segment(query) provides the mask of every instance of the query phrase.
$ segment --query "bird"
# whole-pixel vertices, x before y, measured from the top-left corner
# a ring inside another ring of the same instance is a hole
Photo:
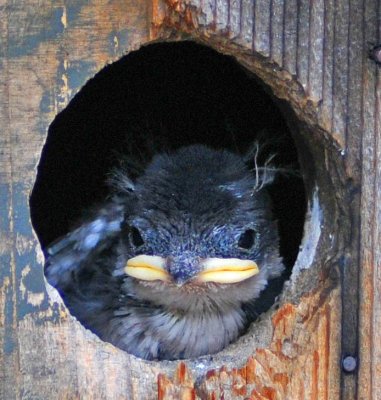
[[[171,151],[156,154],[140,175],[132,179],[123,167],[112,174],[111,194],[105,201],[94,209],[71,231],[47,247],[46,252],[45,274],[49,283],[58,290],[70,312],[85,326],[105,341],[137,357],[148,360],[171,360],[191,358],[217,353],[236,340],[243,332],[249,320],[248,312],[249,306],[260,300],[260,295],[270,279],[280,276],[284,268],[279,251],[279,237],[277,223],[273,216],[271,201],[267,188],[273,181],[277,170],[269,165],[258,167],[256,151],[254,167],[248,168],[246,157],[225,149],[214,149],[205,145],[193,144]]]

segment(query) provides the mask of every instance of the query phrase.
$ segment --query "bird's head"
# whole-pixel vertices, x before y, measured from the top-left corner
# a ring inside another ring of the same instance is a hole
[[[278,238],[277,227],[271,216],[271,204],[264,188],[266,182],[260,182],[264,174],[248,170],[242,158],[227,151],[215,151],[202,146],[192,146],[180,150],[171,155],[160,155],[155,158],[142,176],[133,184],[120,174],[119,189],[128,190],[126,219],[123,230],[123,239],[119,250],[120,270],[125,276],[125,291],[154,304],[188,311],[234,307],[257,297],[266,284],[267,280],[280,274],[283,268],[278,252]]]

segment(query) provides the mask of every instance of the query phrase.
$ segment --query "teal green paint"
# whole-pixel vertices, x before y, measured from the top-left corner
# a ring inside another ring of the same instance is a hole
[[[10,205],[10,188],[8,184],[0,184],[0,230],[5,238],[10,238],[11,234],[10,229],[9,213]],[[3,252],[0,256],[0,287],[3,286],[4,281],[6,277],[10,277],[11,275],[10,269],[11,259],[10,248],[7,253]]]
[[[27,297],[22,297],[20,292],[18,296],[17,307],[17,319],[21,320],[27,315],[39,311],[43,311],[49,308],[48,296],[47,295],[42,273],[40,273],[41,269],[41,266],[31,266],[31,270],[23,279],[23,284],[25,285],[27,292],[25,293],[45,293],[42,303],[37,306],[30,304]],[[18,278],[21,279],[21,277]]]
[[[35,30],[31,30],[33,33],[20,37],[19,32],[15,32],[13,37],[11,32],[8,38],[8,57],[19,57],[32,54],[41,43],[50,40],[56,40],[64,31],[64,27],[61,20],[63,14],[63,10],[62,6],[57,8],[53,8],[50,15],[45,16],[41,16],[42,20],[40,29],[35,32]]]
[[[14,314],[14,310],[13,291],[14,289],[12,285],[11,285],[6,288],[5,293],[4,319],[5,324],[4,329],[3,351],[7,355],[11,354],[14,350],[16,345],[15,340],[14,320],[13,316]]]
[[[10,279],[11,274],[10,273],[11,256],[9,253],[5,253],[0,256],[0,286],[1,288],[4,284],[6,279]]]
[[[108,42],[109,54],[113,56],[116,55],[123,55],[128,47],[129,30],[127,29],[123,29],[119,31],[114,31],[109,34],[108,38]],[[117,45],[116,47],[116,43],[115,38],[117,41]]]
[[[68,26],[72,26],[75,25],[76,21],[77,20],[83,6],[88,4],[88,1],[74,1],[70,2],[66,2],[66,15]]]
[[[16,346],[15,341],[14,335],[9,333],[9,329],[6,328],[5,331],[4,339],[3,344],[3,351],[5,355],[9,355],[12,354]]]
[[[68,67],[66,71],[68,79],[68,84],[69,88],[74,90],[79,89],[95,74],[96,70],[95,63],[87,61],[77,61],[75,62],[71,62]]]
[[[53,99],[50,90],[45,90],[41,97],[40,105],[39,108],[41,113],[43,114],[47,113],[46,114],[50,112],[52,108],[52,101]]]
[[[44,315],[39,319],[35,321],[37,325],[42,325],[46,323],[47,322],[55,323],[59,323],[60,322],[62,317],[62,313],[64,310],[64,306],[58,303],[53,303],[50,307],[50,311],[48,316]]]
[[[36,262],[36,253],[34,247],[28,248],[21,252],[15,249],[14,253],[14,257],[16,269],[16,281],[19,282],[23,281],[26,291],[32,293],[38,293],[45,292],[45,284],[43,279],[42,266]],[[21,235],[26,239],[32,241],[34,239],[30,222],[30,213],[28,199],[26,195],[28,191],[22,182],[13,186],[12,194],[14,215],[14,229],[15,235]],[[46,309],[48,305],[47,302],[38,307],[31,305],[19,290],[19,285],[13,290],[17,290],[17,317],[20,321],[26,315],[37,310]],[[30,269],[27,275],[23,277],[23,272],[28,265]]]
[[[0,231],[4,233],[3,234],[7,236],[10,232],[9,221],[10,195],[10,188],[9,184],[1,183],[0,186]],[[1,148],[0,151],[1,153]]]
[[[4,313],[4,327],[3,350],[6,355],[11,354],[15,348],[14,313],[14,291],[15,289],[12,281],[11,264],[12,260],[11,253],[11,248],[7,253],[3,253],[0,257],[0,287],[4,287],[4,295],[5,296]],[[10,223],[9,218],[11,203],[11,188],[9,184],[0,184],[0,230],[5,237],[12,240],[12,233],[10,229]],[[4,286],[6,277],[9,283],[5,287]]]
[[[14,215],[14,219],[13,224],[14,228],[14,232],[20,234],[24,236],[32,236],[32,233],[30,221],[30,214],[28,198],[27,194],[29,191],[29,184],[27,187],[22,183],[15,183],[12,188],[12,203]]]
[[[57,85],[63,85],[64,83],[62,79],[62,75],[67,77],[67,84],[70,90],[74,92],[81,89],[84,84],[91,78],[92,78],[96,71],[95,63],[87,61],[77,61],[71,62],[67,64],[62,59],[57,70]],[[48,107],[48,101],[45,97],[44,101],[43,106]],[[62,98],[58,95],[62,102],[66,101],[66,97]]]

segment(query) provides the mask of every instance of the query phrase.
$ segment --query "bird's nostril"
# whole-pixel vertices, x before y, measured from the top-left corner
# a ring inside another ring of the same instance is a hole
[[[199,263],[196,257],[190,257],[189,254],[182,254],[181,256],[177,257],[172,256],[167,258],[166,266],[167,270],[175,283],[180,285],[184,283],[195,276],[199,271]]]
[[[175,283],[176,284],[180,286],[186,282],[187,280],[185,275],[180,271],[176,271],[172,274],[171,274]]]

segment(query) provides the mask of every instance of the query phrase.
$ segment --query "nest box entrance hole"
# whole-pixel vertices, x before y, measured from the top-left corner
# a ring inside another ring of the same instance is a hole
[[[253,74],[246,70],[231,57],[225,56],[207,47],[190,42],[150,44],[106,67],[88,82],[51,124],[38,169],[38,174],[30,202],[32,222],[43,249],[50,243],[70,230],[87,209],[106,198],[109,190],[106,181],[111,170],[120,165],[120,155],[128,155],[133,166],[135,162],[147,164],[155,153],[173,150],[187,145],[199,143],[218,149],[224,148],[245,155],[257,140],[262,148],[262,161],[274,154],[273,163],[281,171],[270,189],[274,214],[279,223],[280,251],[287,269],[282,277],[274,280],[265,291],[256,311],[258,315],[269,308],[282,290],[283,282],[289,278],[301,244],[308,198],[312,198],[312,186],[304,184],[302,176],[311,176],[311,171],[301,171],[300,152],[308,159],[309,148],[301,142],[294,141],[300,134],[299,129],[287,115],[292,112],[288,105],[275,99],[268,88]],[[136,172],[132,166],[131,175]]]

